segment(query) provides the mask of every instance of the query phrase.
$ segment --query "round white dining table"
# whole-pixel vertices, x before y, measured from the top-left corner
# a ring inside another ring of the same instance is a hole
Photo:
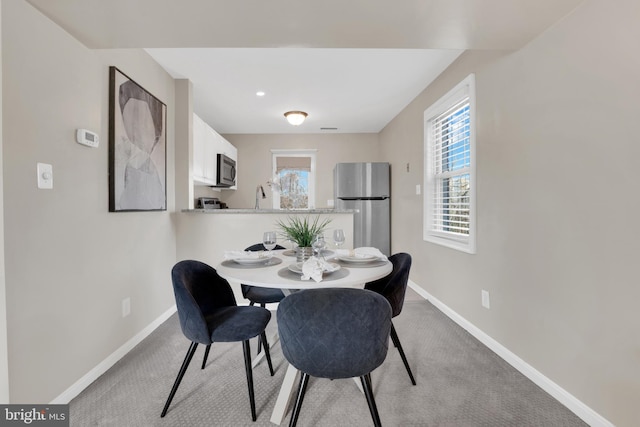
[[[313,279],[303,280],[287,268],[296,262],[295,256],[285,256],[286,250],[275,250],[273,254],[273,262],[253,265],[237,264],[230,260],[224,261],[216,266],[217,273],[227,280],[260,287],[279,288],[285,290],[298,290],[328,287],[349,287],[354,288],[363,287],[365,283],[379,279],[388,275],[392,270],[392,265],[389,261],[369,264],[365,263],[348,263],[338,262],[342,271],[338,271],[325,275],[322,281],[316,283]],[[327,262],[336,262],[336,259],[325,256]]]
[[[340,267],[338,271],[324,275],[322,281],[317,282],[312,279],[306,280],[301,280],[301,275],[293,273],[288,267],[296,262],[295,256],[285,256],[290,251],[278,250],[273,252],[273,259],[263,264],[245,265],[229,260],[219,263],[216,267],[218,274],[226,280],[259,287],[280,288],[287,295],[296,290],[330,287],[361,288],[367,283],[384,277],[392,272],[392,262],[354,263],[339,262]],[[292,395],[298,371],[293,366],[289,364],[273,410],[270,421],[275,424],[280,425],[284,417]],[[325,255],[325,259],[329,262],[337,262],[337,260]],[[359,388],[360,384],[356,381]]]

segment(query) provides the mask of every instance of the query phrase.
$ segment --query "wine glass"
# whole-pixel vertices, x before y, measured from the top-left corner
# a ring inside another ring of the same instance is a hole
[[[341,229],[335,229],[333,232],[333,236],[334,244],[337,248],[341,247],[345,242],[345,235],[343,230]]]
[[[318,234],[314,239],[312,243],[312,247],[315,252],[316,252],[319,257],[326,246],[326,243],[322,234]]]
[[[263,233],[263,244],[265,248],[269,251],[269,255],[271,255],[271,251],[276,247],[276,232],[274,231],[268,231]]]
[[[285,240],[285,244],[289,247],[289,255],[293,253],[295,253],[296,246],[297,246],[295,241],[293,239],[289,238]],[[287,245],[286,241],[287,242],[289,243]]]

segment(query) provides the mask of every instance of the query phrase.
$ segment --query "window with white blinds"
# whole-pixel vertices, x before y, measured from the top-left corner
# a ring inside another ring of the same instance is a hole
[[[474,153],[475,139],[474,124],[475,114],[474,107],[475,103],[474,76],[470,75],[425,112],[425,181],[424,240],[472,253],[475,253],[475,224]]]

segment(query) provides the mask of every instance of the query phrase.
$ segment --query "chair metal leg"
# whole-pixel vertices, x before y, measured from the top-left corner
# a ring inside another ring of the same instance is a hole
[[[177,377],[172,388],[169,396],[166,402],[162,412],[161,417],[165,416],[171,402],[177,390],[186,371],[198,345],[196,342],[192,342],[186,355]]]
[[[392,322],[391,327],[391,337],[400,354],[402,360],[407,371],[411,381],[413,385],[417,385],[407,360],[401,344],[393,324]]]
[[[309,376],[307,373],[301,372],[301,378],[299,384],[298,392],[294,408],[290,420],[289,427],[296,427],[297,421],[306,390],[307,384],[308,384]]]
[[[255,354],[259,354],[261,351],[261,345],[263,342],[262,340],[259,340],[258,343],[257,353]],[[260,306],[260,307],[265,308],[267,308],[266,307],[265,303],[261,303]],[[264,344],[266,345],[267,344],[266,335],[264,339]]]
[[[256,421],[257,417],[256,415],[254,390],[252,370],[251,363],[251,358],[250,345],[248,340],[243,341],[243,346],[245,363],[245,367],[247,379],[251,411],[252,421]]]
[[[259,342],[264,342],[264,346],[265,354],[267,361],[271,377],[272,376],[274,376],[274,372],[272,364],[272,362],[270,354],[270,349],[266,336],[266,332],[264,331],[260,334]]]
[[[381,423],[375,401],[372,387],[370,374],[366,374],[360,377],[367,401],[369,408],[375,427],[381,427]]]
[[[204,356],[201,369],[204,369],[205,367],[208,356],[210,350],[211,344],[210,344],[206,347]]]

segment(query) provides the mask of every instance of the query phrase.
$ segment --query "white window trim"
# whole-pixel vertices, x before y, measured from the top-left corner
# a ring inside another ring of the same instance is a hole
[[[315,209],[316,166],[316,157],[317,149],[271,149],[272,157],[272,176],[277,176],[277,157],[306,157],[310,158],[311,163],[310,170],[309,189],[308,199],[309,205],[308,209],[304,209],[302,210]],[[274,190],[273,195],[273,200],[272,205],[273,209],[280,209],[280,192]]]
[[[471,74],[463,80],[426,110],[424,114],[424,161],[425,166],[424,183],[423,240],[472,254],[476,254],[476,235],[477,231],[476,220],[476,136],[475,75]],[[433,208],[431,199],[434,172],[431,157],[430,125],[431,121],[467,96],[469,97],[470,132],[470,163],[469,174],[470,188],[469,235],[465,236],[432,229]]]

